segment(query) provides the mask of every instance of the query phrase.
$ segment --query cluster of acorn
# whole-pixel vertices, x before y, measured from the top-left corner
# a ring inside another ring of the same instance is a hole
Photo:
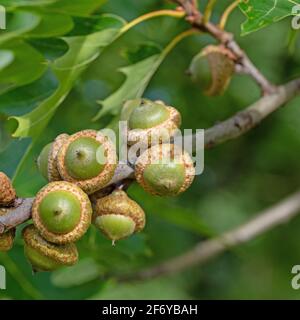
[[[115,173],[117,165],[117,156],[116,147],[108,137],[100,132],[92,130],[85,130],[70,136],[66,134],[59,135],[55,140],[43,149],[38,159],[38,166],[41,173],[50,182],[37,194],[32,207],[32,224],[25,227],[23,233],[25,255],[31,263],[35,271],[52,271],[63,265],[74,265],[78,259],[78,252],[75,244],[86,232],[92,223],[114,242],[127,237],[142,230],[145,225],[145,214],[142,208],[134,201],[127,196],[126,192],[118,188],[107,194],[106,189]],[[188,153],[180,149],[173,144],[166,143],[160,138],[158,145],[150,146],[138,158],[135,164],[135,176],[138,183],[148,192],[154,195],[165,196],[174,196],[186,190],[192,182],[195,174],[192,160]],[[177,110],[162,103],[141,99],[127,114],[129,125],[129,140],[137,142],[143,139],[148,139],[153,133],[159,136],[162,130],[167,130],[171,136],[180,125],[180,115]],[[12,244],[15,231],[11,230],[0,237],[0,249],[9,250]],[[176,153],[176,162],[173,160]]]

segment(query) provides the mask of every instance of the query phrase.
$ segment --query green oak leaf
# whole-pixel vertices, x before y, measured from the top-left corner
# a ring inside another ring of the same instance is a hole
[[[41,133],[55,113],[56,110],[69,94],[75,82],[84,70],[99,56],[103,49],[113,42],[119,34],[119,28],[111,28],[85,36],[69,37],[63,38],[69,47],[69,49],[66,54],[51,63],[50,67],[55,74],[60,84],[54,94],[44,101],[35,109],[29,113],[21,117],[12,117],[10,120],[17,121],[18,126],[13,135],[15,137],[30,137],[37,138],[40,133]],[[116,18],[116,22],[120,23],[120,20]]]
[[[119,37],[121,28],[125,24],[122,19],[115,16],[115,27],[110,26],[109,28],[87,35],[61,38],[67,43],[69,49],[64,55],[51,62],[49,66],[51,71],[57,79],[58,85],[55,91],[28,113],[21,116],[16,116],[9,119],[10,128],[14,128],[13,133],[13,137],[23,138],[32,137],[32,142],[28,148],[15,171],[14,180],[18,180],[19,176],[26,164],[27,159],[31,158],[33,152],[36,152],[35,147],[43,132],[54,115],[57,109],[63,102],[69,94],[77,80],[90,64],[96,60],[105,48]],[[104,25],[106,17],[102,17]]]
[[[116,91],[111,95],[104,100],[99,102],[101,108],[97,115],[95,116],[93,120],[96,121],[109,113],[115,115],[119,113],[123,105],[124,101],[139,98],[143,95],[150,81],[169,52],[172,46],[168,45],[165,49],[160,52],[140,61],[128,66],[118,70],[125,75],[126,79],[122,86]],[[141,56],[141,52],[137,51],[137,55]],[[157,52],[157,46],[156,49]]]
[[[38,14],[30,12],[24,11],[16,11],[16,12],[12,14],[10,18],[8,20],[7,29],[2,31],[0,31],[0,45],[7,41],[17,37],[25,33],[30,31],[38,26],[41,20],[40,16]]]
[[[51,11],[62,13],[66,13],[70,15],[79,16],[86,16],[92,13],[96,10],[108,0],[59,0],[52,4],[51,4],[45,8],[48,13],[49,9]]]
[[[25,7],[36,6],[36,7],[48,5],[56,2],[60,0],[1,0],[1,5],[9,9],[12,8],[21,7]]]
[[[20,40],[16,41],[10,42],[2,46],[1,51],[10,52],[11,55],[13,55],[13,60],[4,69],[0,70],[0,93],[3,93],[14,88],[28,84],[36,80],[41,77],[47,68],[47,64],[43,56],[36,50],[28,44]]]
[[[61,36],[66,34],[72,30],[74,26],[73,20],[70,16],[65,14],[51,13],[41,13],[40,16],[41,20],[37,27],[30,31],[26,33],[25,37],[35,38],[39,38],[56,37]]]
[[[300,0],[245,0],[241,0],[239,6],[242,11],[247,17],[247,21],[243,23],[242,28],[242,35],[248,34],[258,30],[271,24],[279,21],[289,16],[296,15],[297,13],[293,8],[298,5],[300,5]]]

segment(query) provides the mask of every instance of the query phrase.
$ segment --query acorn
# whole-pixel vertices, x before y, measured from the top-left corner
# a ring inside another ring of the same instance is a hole
[[[43,148],[37,160],[37,164],[38,168],[39,171],[46,180],[49,181],[48,174],[48,159],[51,148],[53,143],[49,143]]]
[[[11,205],[14,201],[16,197],[16,193],[9,178],[2,172],[0,172],[0,206],[7,206]]]
[[[107,136],[100,132],[93,130],[84,130],[69,137],[67,141],[63,145],[58,154],[57,161],[58,169],[63,180],[71,182],[77,185],[88,194],[91,194],[101,189],[109,183],[113,176],[117,165],[117,158],[115,146]]]
[[[130,199],[124,191],[120,190],[116,190],[111,194],[105,197],[98,199],[94,207],[93,224],[98,228],[110,239],[115,243],[115,241],[125,238],[144,229],[146,220],[144,211],[134,200]]]
[[[160,143],[171,140],[169,139],[175,135],[181,124],[181,115],[175,108],[166,105],[161,101],[151,101],[147,99],[141,99],[139,105],[136,107],[136,100],[134,101],[134,105],[130,114],[127,113],[129,130],[128,135],[128,144],[131,145],[139,141],[146,142],[149,146],[154,143]]]
[[[75,244],[71,243],[63,245],[58,245],[51,243],[47,242],[39,233],[37,229],[32,225],[28,225],[23,229],[22,234],[24,241],[24,251],[25,255],[31,264],[34,271],[52,271],[56,270],[61,267],[66,266],[71,266],[77,263],[78,259],[78,252]]]
[[[81,238],[85,234],[91,223],[92,211],[91,203],[87,195],[76,185],[65,181],[59,182],[52,182],[47,185],[37,194],[32,207],[32,218],[34,224],[42,236],[49,242],[60,244],[64,244],[74,242]]]
[[[201,89],[204,89],[204,93],[209,96],[217,96],[221,95],[225,92],[228,87],[235,72],[235,62],[237,58],[234,55],[231,50],[230,50],[223,45],[209,45],[200,51],[193,59],[189,68],[188,73],[191,77],[193,81],[199,85]]]
[[[12,249],[15,237],[15,228],[14,228],[2,234],[0,234],[0,252],[4,252],[8,251]],[[0,209],[0,216],[4,216],[4,215],[8,214],[8,210],[6,209]]]
[[[141,99],[133,99],[131,100],[126,100],[122,107],[120,115],[120,121],[129,121],[131,113],[141,104]]]
[[[38,158],[37,162],[38,168],[40,172],[46,180],[50,182],[53,181],[58,181],[62,180],[58,170],[57,167],[57,156],[60,149],[67,139],[68,139],[69,135],[65,134],[61,134],[56,138],[54,142],[47,144],[43,149],[41,153]]]
[[[182,151],[180,147],[173,144],[160,144],[152,147],[145,151],[138,159],[135,165],[135,174],[137,182],[150,194],[161,196],[175,196],[185,191],[193,182],[195,174],[195,169],[193,165],[193,162],[190,156],[186,151]]]

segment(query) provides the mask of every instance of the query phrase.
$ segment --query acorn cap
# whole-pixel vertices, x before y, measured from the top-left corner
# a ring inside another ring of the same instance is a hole
[[[185,191],[190,186],[194,179],[195,175],[195,169],[193,165],[193,162],[190,156],[186,151],[182,151],[180,147],[173,144],[160,144],[152,147],[145,151],[138,159],[135,165],[135,174],[137,182],[150,194],[162,196],[175,196]]]
[[[125,192],[121,190],[117,190],[110,195],[105,197],[98,200],[97,201],[94,208],[93,221],[97,226],[99,224],[95,223],[97,218],[109,216],[114,215],[118,220],[118,216],[126,217],[132,219],[134,223],[134,228],[133,232],[139,232],[144,229],[146,220],[144,210],[133,200],[129,198]]]
[[[68,140],[69,136],[68,134],[60,134],[54,141],[50,149],[48,157],[48,179],[50,182],[54,181],[58,181],[62,180],[59,171],[57,167],[57,156],[59,151],[64,143]]]
[[[151,141],[151,138],[158,140],[158,143],[161,143],[165,141],[170,141],[170,138],[174,136],[179,128],[181,124],[181,116],[179,112],[174,108],[170,106],[165,105],[162,101],[157,101],[153,102],[145,99],[143,100],[145,104],[150,103],[165,107],[167,112],[167,116],[163,117],[163,121],[149,128],[135,128],[133,129],[129,128],[128,137],[128,144],[132,145],[139,141],[148,141],[149,146],[155,141]],[[139,108],[135,108],[129,117],[133,117],[135,111]],[[129,127],[130,125],[130,119],[129,121]],[[145,117],[145,115],[142,116]]]
[[[107,185],[112,178],[114,174],[115,170],[117,166],[117,160],[116,149],[114,145],[109,138],[102,133],[94,130],[85,130],[77,133],[69,137],[63,145],[60,150],[57,157],[57,161],[58,169],[62,178],[67,181],[74,183],[78,186],[88,194],[91,194],[101,189]],[[103,147],[105,156],[109,161],[103,165],[101,172],[96,176],[92,178],[81,180],[75,178],[71,175],[66,167],[66,156],[69,146],[75,141],[81,138],[92,138],[97,142]]]
[[[32,208],[32,216],[33,222],[36,227],[44,238],[48,241],[54,243],[60,244],[64,244],[74,242],[81,238],[85,234],[91,223],[92,212],[92,208],[91,203],[88,197],[79,187],[74,184],[64,181],[59,182],[54,182],[50,183],[43,188],[37,195],[34,201]],[[41,206],[42,203],[45,198],[52,193],[58,192],[63,191],[69,193],[75,197],[79,201],[77,202],[80,206],[80,216],[77,224],[74,229],[66,233],[50,231],[45,224],[42,217]]]
[[[0,206],[9,206],[16,198],[16,193],[9,178],[2,172],[0,172]]]
[[[39,233],[37,229],[32,225],[28,225],[23,229],[22,234],[25,243],[25,247],[32,249],[39,255],[39,260],[44,257],[49,258],[44,261],[45,264],[49,264],[49,269],[44,267],[46,265],[34,266],[32,267],[36,268],[41,271],[51,271],[53,266],[71,266],[75,264],[78,260],[78,252],[75,244],[71,243],[63,245],[58,245],[50,243],[43,238]],[[31,260],[29,254],[27,256],[29,260]]]
[[[16,229],[14,228],[2,234],[0,234],[0,253],[1,251],[3,252],[10,251],[8,250],[12,249],[15,237],[15,233]],[[0,216],[2,216],[8,214],[8,210],[4,209],[0,209]]]
[[[0,252],[5,252],[11,250],[13,246],[15,237],[15,229],[12,229],[0,235]]]
[[[227,48],[223,45],[208,45],[199,53],[193,58],[188,72],[191,77],[192,77],[193,81],[199,84],[202,89],[203,87],[205,95],[214,96],[222,95],[227,88],[235,72],[235,62],[237,61],[237,57]]]

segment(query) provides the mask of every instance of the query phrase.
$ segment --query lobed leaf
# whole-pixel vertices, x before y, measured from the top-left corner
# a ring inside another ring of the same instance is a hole
[[[13,89],[17,87],[25,85],[30,83],[36,80],[41,77],[47,68],[47,64],[43,56],[36,50],[26,43],[20,40],[14,42],[10,42],[2,46],[1,53],[6,52],[6,57],[10,56],[9,60],[10,62],[7,66],[0,71],[0,94]]]
[[[242,0],[239,6],[242,11],[247,17],[247,21],[243,23],[242,28],[242,35],[248,34],[258,30],[271,24],[279,21],[289,16],[296,15],[295,11],[293,9],[295,6],[300,5],[300,0],[246,0]]]
[[[0,32],[0,45],[9,40],[11,40],[25,33],[30,31],[38,26],[41,20],[40,16],[38,14],[24,11],[16,11],[12,16],[8,23],[7,28],[5,31]]]

